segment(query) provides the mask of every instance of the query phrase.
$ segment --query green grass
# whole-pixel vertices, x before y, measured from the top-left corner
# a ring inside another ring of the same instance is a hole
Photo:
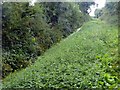
[[[49,87],[56,88],[118,88],[119,84],[119,74],[118,69],[114,70],[113,66],[115,66],[114,64],[117,60],[118,52],[117,54],[118,48],[118,31],[116,27],[114,27],[110,26],[103,22],[98,20],[93,20],[83,25],[80,31],[70,36],[54,46],[50,49],[45,52],[43,56],[40,56],[36,62],[32,65],[18,72],[11,74],[3,80],[3,88],[51,88]]]

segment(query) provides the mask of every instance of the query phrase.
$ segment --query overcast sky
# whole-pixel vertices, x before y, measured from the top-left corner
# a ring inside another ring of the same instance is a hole
[[[106,0],[94,0],[96,4],[97,2],[98,6],[99,7],[95,6],[92,5],[91,8],[92,12],[91,10],[90,16],[94,16],[94,13],[95,9],[100,9],[104,7],[105,5]]]

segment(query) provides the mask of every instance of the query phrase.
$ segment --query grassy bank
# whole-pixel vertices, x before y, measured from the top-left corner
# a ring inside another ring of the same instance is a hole
[[[117,58],[118,54],[118,43],[118,31],[116,27],[114,27],[110,26],[103,22],[98,20],[93,20],[83,25],[80,31],[70,36],[48,50],[44,53],[44,55],[39,57],[35,64],[24,69],[18,72],[16,72],[10,75],[3,80],[3,88],[31,88],[51,88],[49,87],[56,88],[118,88],[119,84],[119,67],[115,62],[119,59]]]

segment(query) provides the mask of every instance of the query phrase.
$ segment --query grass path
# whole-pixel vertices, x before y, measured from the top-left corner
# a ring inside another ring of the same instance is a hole
[[[98,20],[94,20],[87,23],[82,26],[81,30],[70,36],[64,40],[63,40],[58,44],[54,46],[50,49],[45,52],[44,55],[39,57],[35,64],[24,69],[18,72],[16,72],[10,75],[3,80],[3,88],[16,88],[14,87],[21,88],[50,88],[48,87],[57,88],[118,88],[120,80],[118,78],[118,71],[114,71],[112,67],[113,62],[117,61],[117,57],[118,53],[117,54],[118,48],[117,44],[118,42],[118,33],[117,28],[113,27],[111,27],[105,23],[101,21]],[[110,73],[114,72],[114,74]]]

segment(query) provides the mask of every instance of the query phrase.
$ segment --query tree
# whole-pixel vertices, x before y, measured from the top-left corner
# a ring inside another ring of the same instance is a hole
[[[90,14],[88,12],[88,8],[89,10],[91,5],[95,5],[95,4],[94,0],[93,2],[79,2],[78,4],[81,11],[86,14]]]
[[[95,17],[98,18],[103,14],[102,9],[96,9],[94,13],[95,13]]]
[[[111,24],[118,25],[119,18],[117,17],[119,16],[118,13],[119,11],[118,6],[118,2],[106,2],[106,4],[104,8],[102,9],[102,13],[103,13],[100,18],[103,20],[104,20],[109,23]]]
[[[22,68],[26,67],[30,62],[30,61],[34,62],[35,58],[42,53],[45,47],[41,46],[42,47],[38,47],[39,42],[43,42],[39,40],[40,36],[38,35],[45,37],[45,31],[50,30],[49,27],[46,22],[45,22],[42,8],[40,4],[38,4],[33,7],[29,7],[29,3],[4,3],[3,6],[3,12],[2,17],[3,21],[2,26],[2,33],[3,43],[2,41],[3,52],[2,57],[3,55],[3,76],[6,75],[6,72],[13,71]],[[9,68],[9,70],[5,71],[6,69],[6,64]],[[43,47],[42,49],[40,48]]]

